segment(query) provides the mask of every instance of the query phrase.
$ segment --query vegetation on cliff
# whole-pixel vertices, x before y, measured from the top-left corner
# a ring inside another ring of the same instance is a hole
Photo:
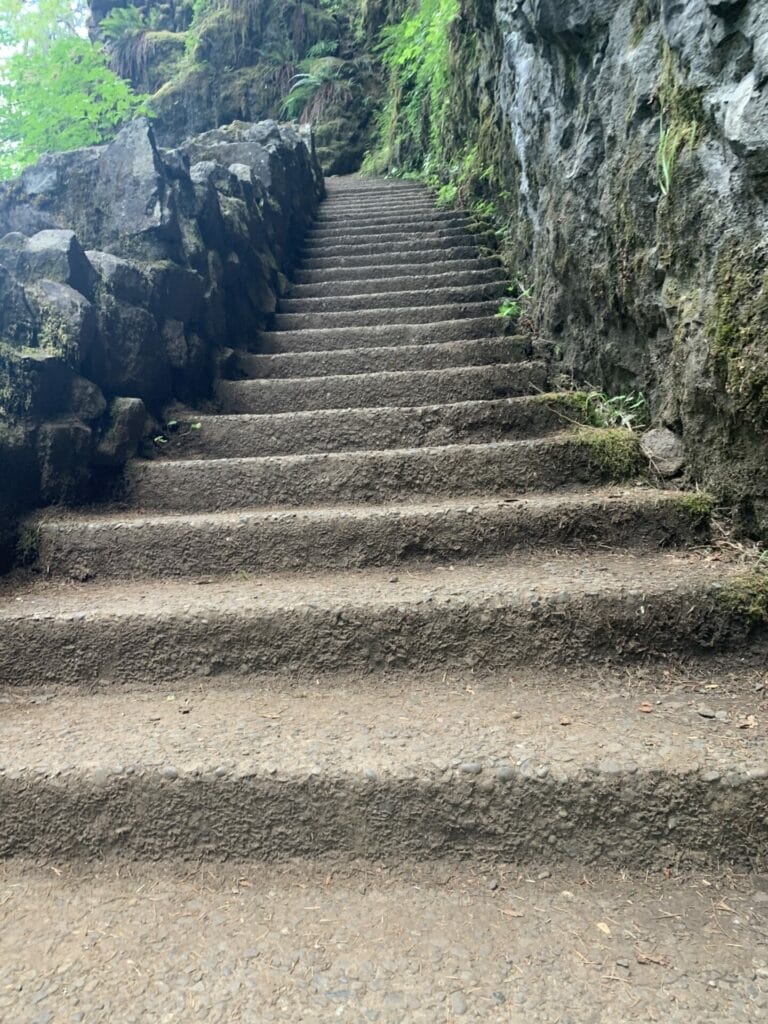
[[[79,34],[84,21],[83,3],[67,0],[40,0],[34,5],[20,0],[1,0],[0,5],[0,45],[6,49],[0,72],[0,177],[11,177],[45,152],[65,150],[94,144],[112,137],[121,124],[137,113],[144,101],[109,67],[106,53]]]

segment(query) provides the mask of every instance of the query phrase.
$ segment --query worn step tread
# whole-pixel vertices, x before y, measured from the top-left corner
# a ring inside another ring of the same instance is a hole
[[[631,662],[672,653],[677,656],[721,649],[745,650],[750,639],[765,636],[751,613],[754,575],[739,565],[714,562],[699,553],[623,553],[525,554],[451,566],[414,567],[393,577],[391,567],[306,574],[275,574],[202,581],[126,581],[80,585],[54,581],[14,587],[0,604],[0,678],[13,685],[120,683],[156,683],[168,678],[306,672],[328,676],[340,671],[427,670],[466,668],[507,671],[524,666]]]
[[[455,245],[439,249],[433,247],[405,248],[401,247],[383,248],[376,252],[358,252],[352,251],[340,254],[305,257],[302,261],[301,266],[304,271],[329,270],[340,271],[351,268],[378,266],[383,267],[401,266],[405,264],[432,264],[445,261],[464,260],[489,259],[493,257],[487,252],[480,253],[477,245]]]
[[[499,309],[499,299],[492,301],[484,300],[457,302],[423,306],[403,306],[395,308],[367,308],[350,311],[298,313],[276,313],[273,318],[274,328],[279,331],[312,330],[328,330],[337,328],[378,326],[386,328],[402,324],[436,323],[440,322],[495,317]]]
[[[473,340],[505,334],[508,325],[498,316],[494,315],[475,315],[454,319],[435,319],[424,322],[371,324],[356,326],[301,327],[293,330],[265,331],[260,334],[257,341],[262,352],[266,354],[273,353],[328,351],[335,349],[352,349],[366,347],[385,347],[401,344],[410,345]]]
[[[655,549],[702,541],[706,517],[692,511],[685,494],[634,487],[630,491],[613,488],[534,496],[512,502],[492,498],[452,499],[401,506],[353,506],[166,515],[107,513],[48,517],[37,520],[39,563],[46,575],[86,579],[231,575],[241,571],[304,571],[308,569],[343,568],[486,557],[512,550],[546,546],[552,550],[620,547]]]
[[[476,302],[495,299],[500,301],[509,288],[504,281],[499,279],[486,282],[472,282],[468,284],[440,284],[432,287],[425,281],[419,281],[420,287],[415,289],[412,281],[408,290],[396,291],[383,290],[375,293],[288,297],[280,300],[279,312],[306,314],[340,312],[375,309],[397,309],[430,306],[442,306],[452,303]]]
[[[445,445],[244,458],[134,461],[125,469],[126,499],[134,507],[164,511],[212,511],[283,504],[290,507],[303,506],[309,493],[317,504],[408,502],[424,497],[473,495],[483,493],[508,496],[612,479],[616,471],[612,463],[606,464],[601,454],[613,441],[601,431],[564,432],[530,440],[507,440],[496,443],[454,443]],[[617,432],[615,437],[624,443],[624,437]],[[634,469],[633,459],[625,468]]]
[[[156,692],[79,694],[38,702],[20,697],[0,717],[0,748],[8,752],[0,779],[4,813],[0,829],[0,852],[44,856],[117,856],[285,859],[331,852],[348,857],[412,857],[428,861],[447,856],[560,865],[586,864],[647,869],[669,864],[759,863],[768,850],[768,834],[759,824],[768,794],[768,762],[764,726],[739,730],[738,723],[761,713],[756,695],[706,695],[707,706],[726,715],[725,723],[698,714],[701,697],[648,686],[609,693],[551,674],[535,673],[521,686],[502,688],[481,677],[458,674],[445,681],[409,679],[411,686],[340,686],[309,694],[172,685],[173,702]],[[644,700],[654,706],[651,715],[638,710]]]
[[[30,865],[22,860],[4,865],[0,958],[10,979],[34,977],[36,1017],[68,1020],[155,1021],[179,1004],[178,1020],[312,1022],[332,1020],[469,1024],[555,1024],[566,1006],[574,1022],[662,1021],[677,1024],[744,1024],[765,1014],[765,962],[766,926],[761,883],[727,874],[637,878],[595,870],[550,873],[468,864],[387,867],[325,858],[293,864],[119,865]],[[1,1005],[9,1022],[29,1019],[30,991],[21,982],[6,987]]]
[[[193,430],[185,420],[178,433],[170,434],[162,456],[173,459],[197,456],[226,458],[334,452],[425,446],[432,447],[455,443],[483,443],[535,437],[560,431],[584,414],[561,395],[544,395],[485,401],[466,401],[414,407],[386,407],[273,414],[198,415],[190,422],[197,424]]]
[[[462,211],[440,211],[427,206],[421,210],[411,209],[401,212],[382,212],[350,217],[348,213],[339,213],[333,216],[327,215],[318,218],[305,236],[307,240],[338,236],[349,237],[368,234],[372,232],[398,231],[423,227],[433,230],[446,226],[464,226],[477,223],[477,219]]]
[[[453,275],[464,275],[489,273],[493,276],[506,275],[498,260],[492,257],[478,257],[473,259],[436,261],[431,263],[399,263],[388,265],[374,264],[355,267],[330,267],[324,270],[297,269],[293,274],[294,288],[321,288],[325,285],[346,286],[352,290],[360,284],[376,281],[386,282],[395,281],[399,278],[412,282],[416,275],[419,279],[442,278]]]
[[[287,295],[286,300],[332,298],[356,298],[362,295],[373,296],[391,292],[395,293],[413,291],[415,282],[413,275],[386,277],[374,275],[368,278],[362,278],[355,281],[343,280],[310,284],[294,284]],[[470,271],[458,272],[445,267],[441,273],[429,274],[419,273],[417,280],[422,289],[430,291],[447,288],[466,288],[473,285],[486,286],[509,280],[501,267],[485,270],[473,267]]]
[[[406,406],[471,399],[486,399],[517,396],[528,392],[546,390],[547,366],[542,360],[474,366],[469,365],[439,369],[409,369],[308,377],[269,378],[219,382],[214,392],[221,412],[242,413],[275,413],[291,411],[308,411],[325,408],[345,408],[401,405]]]
[[[520,336],[499,337],[433,344],[372,347],[355,349],[258,355],[246,352],[239,354],[237,360],[239,368],[247,377],[274,378],[313,377],[328,374],[370,373],[391,370],[433,370],[451,367],[511,362],[530,357],[531,338]]]
[[[433,232],[383,232],[360,238],[323,240],[309,240],[305,245],[303,251],[304,259],[308,261],[317,258],[334,258],[338,256],[392,253],[401,254],[413,251],[432,250],[436,255],[450,249],[472,247],[477,248],[494,246],[498,240],[492,232],[474,232],[467,227],[455,228],[447,228]]]

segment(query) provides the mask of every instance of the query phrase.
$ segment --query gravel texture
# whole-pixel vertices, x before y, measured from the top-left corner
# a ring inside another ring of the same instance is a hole
[[[703,875],[639,883],[619,877],[588,874],[547,876],[502,870],[458,870],[451,865],[398,870],[320,862],[273,869],[247,865],[185,870],[146,867],[94,870],[63,867],[51,872],[13,863],[0,876],[0,1016],[11,1024],[143,1024],[147,1021],[282,1024],[342,1022],[370,1024],[612,1024],[657,1021],[667,1024],[756,1024],[768,1015],[767,892],[766,880]]]

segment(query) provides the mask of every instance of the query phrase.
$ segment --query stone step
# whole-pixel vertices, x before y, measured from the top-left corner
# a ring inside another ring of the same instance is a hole
[[[426,306],[371,308],[350,311],[299,313],[278,313],[272,318],[276,331],[319,330],[349,327],[390,326],[398,324],[410,325],[446,321],[495,317],[499,308],[499,300],[491,301],[472,301]]]
[[[310,412],[267,415],[224,415],[201,416],[182,424],[177,432],[170,434],[163,451],[164,458],[244,458],[325,452],[401,448],[435,447],[458,443],[483,443],[537,437],[562,430],[571,423],[583,421],[584,411],[564,395],[542,395],[482,402],[466,402],[407,408],[390,407],[369,409],[317,410]]]
[[[508,281],[508,276],[502,268],[497,266],[486,270],[476,268],[473,264],[470,270],[452,269],[449,264],[442,267],[440,273],[422,273],[401,275],[391,267],[386,277],[380,273],[357,279],[347,278],[292,285],[287,297],[291,300],[353,296],[360,297],[389,292],[403,292],[413,288],[417,281],[423,291],[430,292],[436,289],[477,287]]]
[[[304,257],[301,263],[303,271],[331,270],[341,274],[348,269],[394,267],[399,269],[406,265],[432,264],[441,262],[494,259],[490,256],[479,256],[477,245],[471,245],[455,245],[437,250],[433,247],[426,247],[409,248],[380,246],[376,252],[351,250],[347,252],[333,255],[322,254],[314,257]]]
[[[538,439],[484,444],[451,444],[439,447],[352,451],[238,459],[134,461],[128,465],[125,476],[126,500],[136,509],[164,511],[203,512],[284,505],[294,507],[305,507],[309,495],[317,506],[353,503],[395,503],[482,494],[510,497],[534,491],[547,491],[575,484],[595,483],[632,475],[640,464],[637,445],[627,438],[627,432],[583,430]]]
[[[367,197],[404,196],[412,195],[425,196],[432,196],[434,191],[422,183],[387,181],[373,180],[367,181],[362,180],[358,183],[352,184],[346,181],[343,185],[339,181],[327,183],[327,203],[336,198],[353,198],[358,196]]]
[[[414,281],[410,281],[410,289],[399,291],[386,290],[376,293],[325,295],[314,297],[288,297],[280,300],[279,309],[281,313],[297,313],[308,315],[315,313],[330,313],[373,309],[396,309],[429,306],[443,306],[455,303],[469,303],[491,300],[497,300],[497,307],[508,290],[508,285],[503,279],[489,282],[464,285],[450,285],[430,288],[426,282],[418,281],[421,286],[417,289],[413,287]]]
[[[744,651],[749,640],[763,637],[754,614],[754,595],[764,578],[755,573],[697,555],[626,553],[590,555],[518,554],[511,559],[409,571],[394,578],[391,568],[317,574],[309,573],[208,581],[203,587],[192,581],[94,583],[77,586],[68,581],[15,588],[0,604],[0,677],[12,686],[91,686],[97,683],[162,685],[165,680],[221,675],[246,676],[259,672],[329,676],[340,671],[367,672],[383,669],[417,672],[473,668],[502,673],[525,666],[631,662],[657,656],[719,650]],[[115,763],[119,760],[101,733],[98,739]]]
[[[86,580],[194,577],[406,565],[422,562],[448,563],[536,548],[584,550],[588,546],[649,550],[698,543],[707,538],[708,518],[700,503],[693,504],[687,494],[637,488],[626,490],[613,489],[546,495],[508,501],[481,497],[392,507],[375,506],[183,515],[129,516],[119,514],[43,519],[35,524],[40,564],[47,576]]]
[[[365,408],[396,405],[407,406],[512,397],[546,389],[547,367],[542,361],[481,366],[463,366],[444,369],[387,371],[316,377],[219,381],[215,389],[216,402],[221,412],[238,414],[245,413],[265,414],[335,408]]]
[[[766,1016],[765,957],[765,895],[760,880],[711,869],[672,877],[646,872],[643,878],[593,867],[553,870],[544,851],[535,869],[521,871],[476,860],[373,865],[347,857],[342,871],[332,853],[287,864],[265,864],[261,849],[255,861],[212,864],[201,839],[200,865],[143,861],[134,868],[112,856],[106,864],[44,863],[33,867],[24,857],[4,864],[0,930],[0,956],[10,978],[33,979],[35,1007],[31,1018],[28,984],[8,984],[0,998],[7,1021],[162,1021],[254,1021],[287,1024],[324,1021],[493,1024],[658,1021],[679,1024],[746,1024]],[[235,812],[227,783],[222,781],[212,806],[229,801],[210,818],[211,827]],[[369,809],[378,845],[387,806]],[[363,846],[363,837],[345,817],[343,834],[351,846]],[[318,818],[322,800],[315,776],[306,785],[319,799],[306,820]],[[292,837],[301,826],[274,821],[275,829]],[[240,819],[231,833],[240,838],[250,826]],[[149,849],[161,845],[157,829],[146,842]],[[467,836],[456,826],[454,842],[468,845]],[[207,829],[210,812],[206,806],[199,818]],[[444,815],[458,822],[460,806]],[[113,845],[105,822],[103,846]],[[258,807],[248,800],[246,822]],[[121,960],[130,970],[116,969],[116,949]],[[87,958],[79,949],[88,936]]]
[[[373,231],[381,233],[411,231],[415,228],[423,228],[430,231],[440,230],[444,227],[464,227],[473,220],[464,211],[440,211],[432,207],[426,206],[420,210],[413,208],[391,212],[371,212],[364,215],[351,215],[346,211],[320,217],[314,223],[305,236],[308,239],[318,240],[333,237],[350,237],[369,234]]]
[[[453,341],[464,341],[503,335],[508,325],[503,319],[496,316],[494,311],[493,315],[483,315],[458,319],[405,324],[397,323],[387,323],[380,325],[337,327],[262,332],[258,339],[258,346],[263,353],[308,352],[371,347],[387,347],[398,345],[438,344]]]
[[[303,264],[315,258],[335,258],[348,255],[358,256],[362,255],[401,254],[414,251],[431,250],[436,255],[447,250],[457,248],[474,247],[475,251],[480,247],[495,248],[497,240],[492,233],[473,233],[464,228],[445,229],[438,232],[422,232],[384,233],[357,240],[310,242],[305,246],[303,253]]]
[[[448,235],[481,232],[481,227],[477,221],[469,219],[464,214],[458,215],[426,217],[422,215],[402,214],[398,220],[381,220],[362,222],[359,217],[349,218],[345,221],[327,225],[317,225],[306,233],[304,241],[305,246],[315,245],[324,246],[377,240],[391,236],[396,237],[429,234]]]
[[[472,218],[464,211],[440,211],[429,202],[411,203],[384,207],[378,206],[370,207],[362,211],[337,206],[333,207],[325,206],[314,223],[314,230],[323,229],[368,229],[374,225],[381,225],[386,227],[402,225],[411,226],[422,223],[464,223]]]
[[[383,265],[365,265],[357,267],[344,266],[340,267],[332,266],[322,270],[298,270],[293,273],[294,289],[306,286],[321,287],[326,284],[344,284],[348,282],[357,282],[379,281],[383,284],[389,280],[404,277],[410,281],[415,276],[426,279],[451,275],[479,274],[485,272],[493,275],[506,274],[496,258],[490,257],[461,260],[446,260],[428,264],[414,263]]]
[[[243,352],[236,355],[236,365],[244,377],[277,378],[317,377],[327,375],[372,373],[390,370],[433,370],[464,366],[473,366],[520,361],[530,358],[531,340],[526,336],[498,336],[500,337],[434,344],[341,350],[260,355]]]

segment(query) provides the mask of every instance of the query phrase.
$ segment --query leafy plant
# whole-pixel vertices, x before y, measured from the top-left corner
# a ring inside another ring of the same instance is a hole
[[[134,94],[129,85],[111,71],[104,51],[79,34],[84,18],[83,5],[65,0],[39,0],[35,6],[16,0],[3,0],[0,4],[0,43],[9,50],[3,60],[0,81],[0,177],[12,177],[44,153],[92,145],[109,139],[122,124],[144,108],[144,98]]]
[[[506,319],[518,319],[522,312],[520,302],[516,299],[507,299],[502,302],[495,317]]]
[[[299,66],[300,72],[293,78],[289,94],[285,98],[282,105],[283,114],[290,119],[296,119],[303,123],[308,123],[321,119],[324,113],[332,104],[344,102],[351,97],[351,91],[345,77],[348,63],[335,57],[321,57],[302,62]]]
[[[436,205],[440,208],[451,208],[455,203],[458,196],[458,186],[454,183],[450,183],[444,185],[439,188],[436,199]]]
[[[593,391],[586,396],[586,407],[593,425],[600,427],[620,427],[631,430],[642,429],[648,423],[648,412],[646,398],[642,393],[632,392],[611,397],[603,392]]]

